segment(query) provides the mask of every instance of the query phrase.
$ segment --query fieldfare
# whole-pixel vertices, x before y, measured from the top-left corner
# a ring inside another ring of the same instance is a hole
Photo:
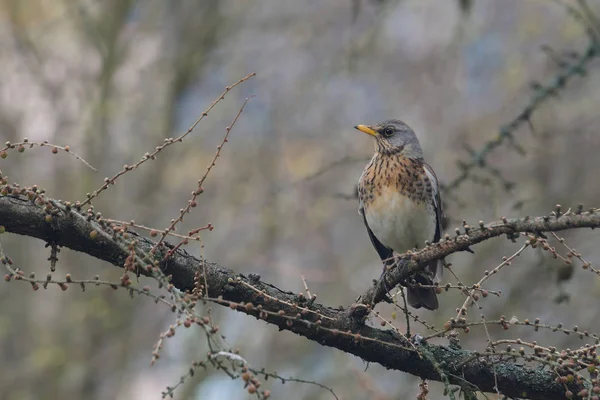
[[[364,170],[359,180],[358,188],[359,200],[359,214],[362,215],[371,241],[384,264],[384,274],[389,266],[394,265],[393,252],[404,253],[415,248],[422,247],[426,241],[433,242],[439,241],[442,233],[442,206],[437,178],[432,168],[424,161],[423,152],[414,131],[404,123],[398,120],[388,120],[376,125],[359,125],[354,128],[375,137],[375,154]],[[406,282],[402,284],[407,287],[407,301],[413,307],[434,310],[439,306],[435,290],[431,285],[442,277],[443,260],[434,260],[424,270],[411,278],[411,282]]]

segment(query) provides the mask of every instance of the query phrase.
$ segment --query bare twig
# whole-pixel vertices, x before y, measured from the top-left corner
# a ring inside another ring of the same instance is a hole
[[[184,138],[190,134],[196,127],[220,101],[224,99],[226,94],[235,87],[253,77],[257,74],[251,73],[233,84],[226,87],[223,93],[216,99],[209,106],[191,126],[183,134],[176,138],[167,138],[162,145],[156,147],[152,153],[146,153],[139,161],[132,165],[125,165],[121,171],[120,171],[111,178],[105,178],[103,185],[92,193],[88,193],[85,200],[81,202],[81,206],[91,203],[92,200],[105,190],[121,176],[132,170],[137,168],[148,160],[154,160],[160,151],[173,144],[182,142]]]
[[[457,177],[444,186],[443,191],[447,195],[456,190],[466,181],[471,177],[471,172],[477,168],[487,166],[487,156],[506,142],[510,141],[514,141],[514,132],[524,124],[530,124],[533,113],[543,104],[556,95],[559,91],[563,89],[570,80],[577,76],[582,76],[585,72],[588,65],[600,55],[600,49],[596,41],[591,40],[588,46],[583,53],[567,67],[563,68],[545,85],[541,85],[537,84],[529,102],[512,120],[500,127],[498,134],[492,139],[487,142],[478,150],[472,152],[472,156],[470,162],[460,162],[459,165],[461,172]]]
[[[6,142],[5,147],[0,150],[0,158],[5,159],[7,156],[7,150],[16,149],[19,153],[23,153],[27,147],[32,149],[34,146],[45,147],[50,147],[53,154],[57,154],[59,150],[63,151],[71,155],[83,163],[89,168],[96,172],[98,170],[92,166],[80,156],[75,153],[71,151],[69,145],[61,146],[49,143],[48,141],[38,142],[31,142],[25,137],[22,142],[10,143],[12,142]]]
[[[501,263],[490,271],[485,271],[484,276],[473,286],[479,287],[488,279],[493,275],[497,273],[504,267],[511,264],[511,262],[529,247],[529,243],[525,243],[525,244],[509,257],[504,257]],[[471,289],[468,293],[468,295],[461,307],[460,307],[456,317],[456,321],[462,316],[466,315],[469,302],[471,301],[475,302],[476,301],[473,297],[475,290]]]
[[[192,192],[192,196],[187,205],[180,211],[180,215],[175,219],[171,223],[161,234],[160,238],[150,252],[154,253],[158,247],[162,244],[167,235],[174,230],[176,225],[183,220],[184,215],[190,211],[192,207],[195,207],[196,203],[196,198],[204,192],[203,185],[211,170],[216,164],[216,160],[221,154],[222,149],[225,143],[227,143],[230,132],[235,125],[249,100],[249,98],[246,98],[230,125],[226,127],[226,132],[221,143],[217,146],[217,150],[213,158],[206,169],[205,173],[198,182],[197,189]]]

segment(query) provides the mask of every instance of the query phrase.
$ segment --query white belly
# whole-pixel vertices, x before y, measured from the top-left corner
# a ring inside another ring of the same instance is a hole
[[[425,241],[433,241],[436,227],[435,211],[432,204],[416,203],[401,194],[394,188],[384,188],[382,193],[365,210],[367,223],[374,234],[381,243],[399,253],[403,253],[416,247],[421,248],[425,246]]]

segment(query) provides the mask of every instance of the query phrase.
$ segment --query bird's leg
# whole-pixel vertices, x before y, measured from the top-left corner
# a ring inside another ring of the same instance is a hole
[[[386,293],[389,293],[389,290],[385,281],[385,275],[387,271],[388,267],[387,263],[385,262],[384,261],[382,272],[379,279],[380,283],[383,284]]]
[[[410,327],[410,321],[409,314],[408,305],[404,289],[401,285],[400,290],[404,305],[404,311],[406,319],[406,335],[405,333],[406,338],[410,340],[411,336]]]
[[[388,288],[387,284],[385,281],[385,275],[389,267],[388,262],[384,261],[383,269],[379,279],[378,282],[378,286],[382,285],[385,292],[384,299],[387,303],[393,303],[393,299],[389,296],[390,288]],[[380,288],[381,287],[378,287],[378,292]]]
[[[409,313],[408,304],[404,290],[403,285],[403,281],[399,286],[400,292],[403,300],[405,317],[406,317],[406,332],[405,336],[410,340],[411,335],[410,330],[410,324]],[[388,265],[384,263],[384,270],[382,275],[382,279],[386,271],[387,271]],[[384,284],[385,286],[385,279],[383,279]],[[386,285],[386,291],[388,291]]]
[[[388,262],[384,261],[383,270],[381,275],[379,279],[379,285],[383,285],[385,292],[385,301],[389,303],[395,303],[389,293],[391,290],[387,285],[385,281],[385,275],[388,269],[391,265],[388,264]],[[406,328],[407,326],[405,337],[410,339],[411,335],[410,330],[410,324],[408,306],[404,290],[400,284],[400,290],[404,305],[404,311],[406,318]]]

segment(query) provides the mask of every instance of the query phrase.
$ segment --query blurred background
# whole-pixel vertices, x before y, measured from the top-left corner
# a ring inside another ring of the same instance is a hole
[[[156,160],[125,176],[94,202],[104,216],[164,229],[186,203],[244,98],[253,95],[207,182],[196,208],[179,232],[212,223],[216,230],[203,235],[204,249],[193,243],[186,250],[244,274],[259,273],[265,281],[295,292],[303,291],[302,274],[320,303],[347,306],[379,276],[381,266],[356,209],[355,184],[372,151],[372,140],[351,127],[397,117],[412,126],[441,182],[447,184],[461,174],[460,167],[531,103],[537,83],[549,83],[584,52],[589,41],[584,24],[560,1],[532,0],[410,0],[274,1],[0,0],[0,140],[14,142],[24,138],[67,145],[99,170],[96,174],[72,157],[41,148],[11,154],[0,166],[11,182],[44,187],[51,197],[74,201],[100,186],[105,176],[111,176],[169,138],[183,133],[227,85],[254,71],[258,75],[232,91],[181,145],[170,146]],[[158,364],[149,367],[153,345],[175,319],[168,309],[149,300],[104,288],[32,291],[29,285],[12,282],[0,289],[0,399],[158,399],[167,386],[176,384],[194,360],[204,359],[208,350],[203,332],[182,329],[166,343]],[[600,62],[592,60],[557,96],[543,101],[527,122],[512,132],[513,141],[496,148],[486,159],[491,168],[477,168],[470,179],[450,191],[445,199],[450,234],[464,219],[471,224],[507,217],[548,214],[556,204],[598,206]],[[418,393],[418,378],[372,364],[213,304],[211,313],[229,342],[255,367],[325,384],[342,399],[411,399]],[[532,249],[487,283],[487,288],[503,292],[480,301],[487,319],[517,316],[599,332],[598,320],[599,278],[577,266],[569,268]],[[499,238],[474,247],[475,254],[455,254],[450,260],[462,281],[470,285],[523,245]],[[240,382],[210,368],[187,380],[174,395],[180,399],[251,399]],[[17,266],[43,276],[49,269],[44,242],[3,234],[2,244]],[[65,248],[59,255],[58,274],[118,280],[122,270]],[[515,327],[507,332],[490,326],[491,338],[519,337],[558,347],[578,347],[582,342],[571,335]],[[275,399],[333,399],[332,394],[313,385],[267,382]],[[441,327],[465,300],[459,292],[442,293],[438,312],[419,312],[427,322]],[[596,231],[565,233],[566,240],[593,264],[600,256]],[[459,336],[464,348],[483,350],[488,340],[481,326]],[[442,398],[443,385],[431,382],[431,399]],[[391,320],[393,309],[380,304],[381,313]],[[405,330],[404,318],[398,313],[393,324]],[[588,7],[600,13],[600,2],[588,1]],[[416,323],[412,330],[426,335],[426,328]],[[468,318],[481,319],[476,309]]]

